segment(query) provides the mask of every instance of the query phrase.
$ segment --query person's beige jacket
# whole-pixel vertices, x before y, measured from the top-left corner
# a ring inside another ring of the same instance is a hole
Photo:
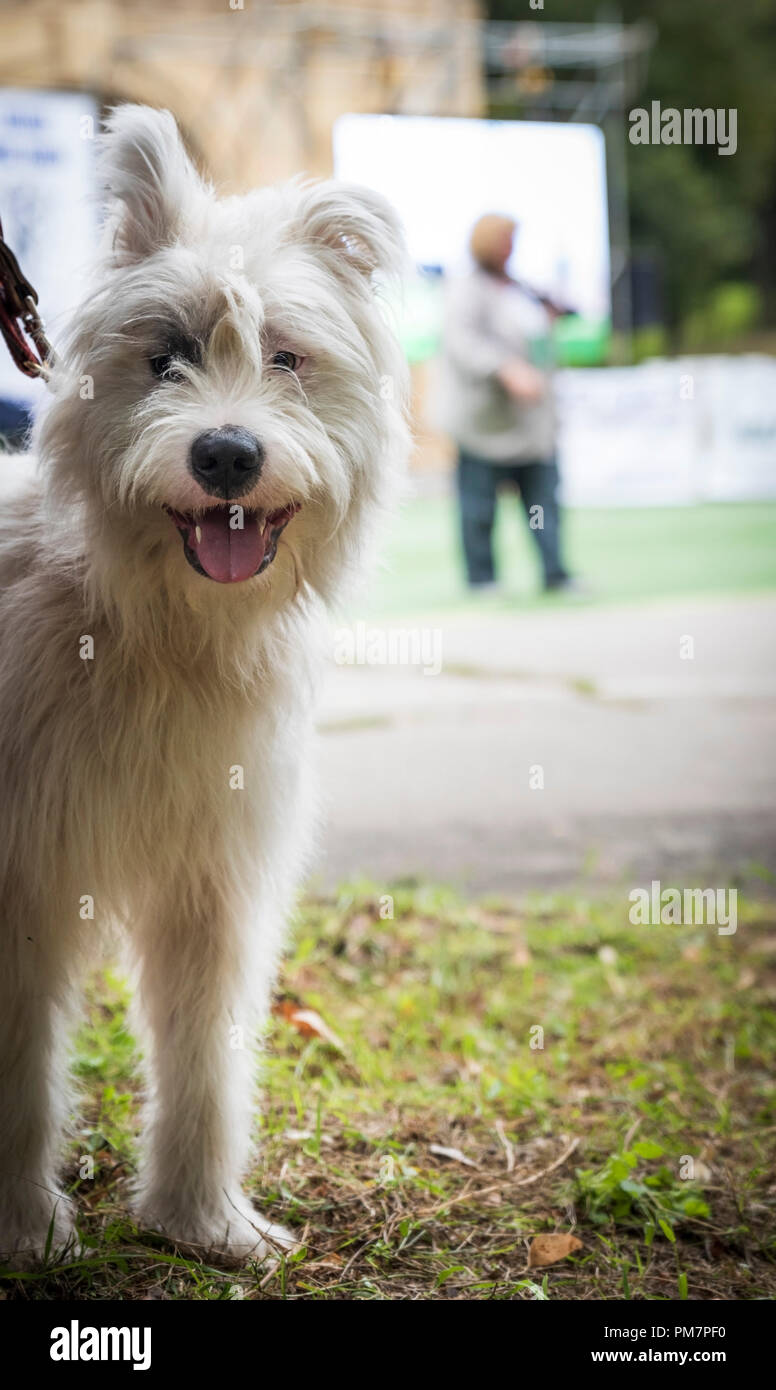
[[[440,423],[462,449],[495,463],[550,461],[555,453],[556,420],[550,366],[548,361],[551,324],[546,312],[517,287],[478,268],[466,276],[452,281],[448,288],[445,319]],[[511,398],[496,376],[498,369],[511,358],[524,358],[546,372],[547,394],[536,404],[523,404]]]

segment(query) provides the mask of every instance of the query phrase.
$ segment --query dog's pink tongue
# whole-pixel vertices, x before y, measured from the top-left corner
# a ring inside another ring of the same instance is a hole
[[[259,530],[256,518],[244,513],[242,529],[230,525],[232,508],[218,507],[207,511],[189,533],[188,544],[195,551],[198,561],[211,579],[223,583],[244,581],[255,575],[264,557],[265,541]]]

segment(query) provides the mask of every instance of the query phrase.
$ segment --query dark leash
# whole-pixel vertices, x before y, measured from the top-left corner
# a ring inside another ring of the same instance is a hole
[[[45,334],[44,326],[37,309],[38,293],[22,273],[15,255],[4,240],[2,226],[0,221],[0,329],[12,358],[19,370],[29,377],[40,377],[47,381],[56,359],[52,348]]]
[[[528,297],[540,305],[548,312],[556,317],[568,317],[576,315],[578,311],[566,304],[559,302],[548,295],[537,290],[524,281],[513,276],[506,277],[512,285],[519,289]]]

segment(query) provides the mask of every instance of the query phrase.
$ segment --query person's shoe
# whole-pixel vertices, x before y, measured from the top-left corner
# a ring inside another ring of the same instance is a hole
[[[505,592],[503,585],[498,581],[494,580],[472,584],[468,584],[468,594],[473,597],[492,598],[502,597]]]
[[[565,576],[559,579],[548,581],[544,587],[544,592],[550,594],[558,594],[573,601],[585,601],[593,598],[593,592],[588,584],[581,580],[570,576]]]

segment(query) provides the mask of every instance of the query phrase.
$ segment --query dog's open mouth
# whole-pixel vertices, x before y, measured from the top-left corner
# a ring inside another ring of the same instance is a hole
[[[186,559],[197,572],[219,583],[232,583],[247,580],[264,571],[274,559],[281,533],[301,506],[294,501],[281,509],[268,513],[256,510],[252,511],[229,502],[211,507],[200,513],[183,513],[169,507],[165,508],[181,535]]]

